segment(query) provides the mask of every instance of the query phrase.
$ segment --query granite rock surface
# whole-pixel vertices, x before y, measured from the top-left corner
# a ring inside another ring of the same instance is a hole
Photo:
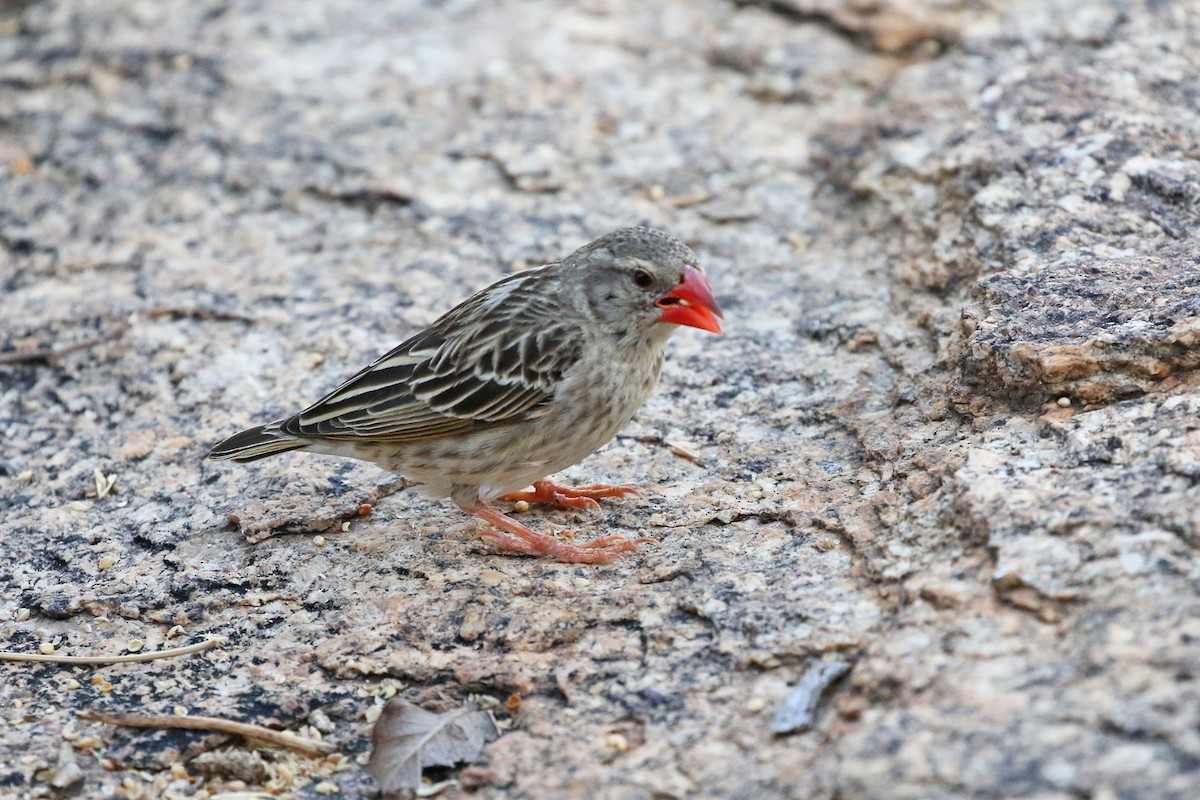
[[[502,798],[1192,798],[1200,776],[1200,278],[1200,2],[1193,0],[844,1],[306,2],[38,0],[0,5],[0,547],[0,639],[4,650],[103,656],[225,638],[201,655],[101,666],[0,662],[0,796],[189,797],[249,789],[302,796],[372,796],[365,764],[371,723],[394,694],[439,711],[470,700],[491,707],[504,732],[441,796]],[[472,537],[479,523],[367,464],[291,454],[242,467],[204,461],[211,444],[243,427],[293,412],[487,282],[631,223],[671,229],[700,253],[728,319],[725,336],[677,335],[658,391],[616,441],[562,477],[635,484],[645,492],[588,516],[533,508],[522,519],[543,529],[650,536],[661,542],[612,567],[581,567],[496,555]],[[75,718],[87,710],[220,716],[324,738],[338,754],[312,758],[199,731],[120,729]],[[772,732],[816,662],[843,662],[803,729]]]

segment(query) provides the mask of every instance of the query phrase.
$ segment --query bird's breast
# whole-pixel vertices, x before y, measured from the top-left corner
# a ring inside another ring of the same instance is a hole
[[[633,352],[623,358],[617,355],[586,355],[566,377],[552,405],[555,414],[561,417],[559,424],[565,429],[575,431],[580,446],[571,450],[585,451],[574,460],[582,459],[609,441],[635,414],[655,387],[663,362],[663,351]]]

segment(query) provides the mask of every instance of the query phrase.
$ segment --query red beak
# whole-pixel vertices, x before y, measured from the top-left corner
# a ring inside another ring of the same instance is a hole
[[[723,318],[723,314],[717,305],[708,282],[704,275],[695,267],[685,264],[683,279],[678,285],[658,299],[655,304],[664,310],[658,321],[694,327],[719,334],[722,330],[716,318]]]

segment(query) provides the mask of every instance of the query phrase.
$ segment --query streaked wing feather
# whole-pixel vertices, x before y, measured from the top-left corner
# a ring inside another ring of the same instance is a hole
[[[427,329],[395,348],[314,405],[284,423],[283,430],[293,435],[331,439],[397,442],[466,432],[477,426],[518,421],[539,416],[565,374],[580,356],[582,345],[580,329],[564,320],[564,309],[553,299],[547,267],[508,277],[462,303]]]

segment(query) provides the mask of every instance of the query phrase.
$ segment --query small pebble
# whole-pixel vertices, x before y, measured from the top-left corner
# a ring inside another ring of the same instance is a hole
[[[514,503],[514,511],[519,513],[523,513],[529,511],[530,507],[529,503],[523,500],[519,500]]]
[[[1071,407],[1072,403],[1071,398],[1064,396],[1057,399],[1057,405],[1062,408],[1067,408]]]
[[[53,643],[49,642],[42,642],[39,646],[39,652],[44,655],[52,655],[55,651],[55,647]]]
[[[847,695],[838,701],[837,706],[837,711],[840,716],[848,720],[858,720],[868,707],[868,701],[861,695]]]
[[[272,765],[274,766],[275,774],[280,781],[289,787],[296,777],[296,772],[290,764],[283,762]]]
[[[12,159],[9,163],[9,169],[13,175],[21,176],[29,174],[33,171],[35,166],[33,161],[28,155],[22,155]],[[7,30],[3,33],[8,34]],[[14,34],[18,31],[13,31]]]
[[[808,237],[798,232],[792,232],[787,235],[786,240],[791,247],[798,249],[804,247],[808,242]]]
[[[316,547],[320,548],[325,546],[326,542],[325,536],[318,535],[313,537],[312,542]],[[348,530],[348,523],[344,523],[345,528],[344,526],[343,530]]]
[[[496,586],[504,582],[506,578],[505,574],[496,570],[485,570],[479,573],[478,580],[485,586]]]
[[[323,733],[333,733],[336,729],[335,724],[322,710],[318,709],[311,712],[309,716],[309,722],[311,726]]]
[[[604,746],[608,748],[622,753],[626,752],[631,748],[627,738],[623,735],[619,733],[609,733],[604,738]]]
[[[496,697],[489,695],[470,695],[469,699],[477,705],[482,710],[488,710],[496,708],[500,705],[500,701]]]

